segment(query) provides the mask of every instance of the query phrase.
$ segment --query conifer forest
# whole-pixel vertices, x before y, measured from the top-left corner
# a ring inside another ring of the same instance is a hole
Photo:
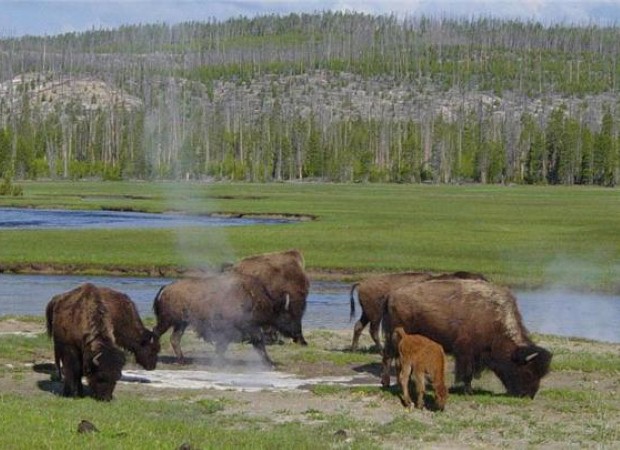
[[[595,25],[545,25],[535,22],[483,18],[469,19],[379,16],[348,12],[324,12],[177,24],[146,24],[49,36],[0,37],[0,176],[6,180],[99,178],[103,179],[283,181],[438,183],[486,183],[616,185],[620,179],[620,27]]]

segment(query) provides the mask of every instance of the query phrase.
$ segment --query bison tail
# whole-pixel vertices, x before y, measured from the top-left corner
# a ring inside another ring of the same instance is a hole
[[[354,318],[355,314],[355,305],[354,292],[358,287],[359,283],[354,283],[351,288],[350,295],[350,321]]]
[[[53,310],[54,302],[50,301],[47,306],[46,309],[45,313],[46,317],[46,330],[48,337],[52,338],[53,318]]]
[[[157,319],[159,316],[161,311],[160,310],[160,303],[161,295],[166,285],[165,285],[160,288],[155,297],[153,303],[153,310],[156,317]]]

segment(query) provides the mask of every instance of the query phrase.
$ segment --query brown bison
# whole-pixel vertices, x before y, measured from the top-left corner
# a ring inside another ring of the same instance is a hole
[[[147,370],[154,370],[157,364],[158,354],[160,350],[160,344],[153,332],[144,326],[136,307],[134,303],[129,296],[121,292],[105,287],[99,287],[101,297],[109,312],[112,319],[115,339],[117,344],[122,348],[134,354],[136,362]]]
[[[412,403],[409,391],[409,381],[413,373],[417,393],[416,408],[424,409],[425,374],[431,378],[435,394],[437,409],[444,410],[448,394],[445,384],[445,355],[442,346],[420,334],[408,335],[401,326],[395,329],[392,339],[398,350],[398,377],[403,396],[403,403],[409,409]]]
[[[63,396],[83,395],[82,376],[86,376],[94,398],[106,401],[110,401],[117,382],[121,377],[125,358],[123,351],[116,346],[111,317],[101,297],[100,290],[90,283],[86,283],[64,294],[54,297],[46,309],[47,334],[53,339],[55,356],[58,365],[61,361],[64,381]]]
[[[159,337],[172,327],[171,344],[179,362],[184,362],[184,356],[180,346],[180,340],[187,326],[191,326],[201,338],[215,344],[217,356],[222,357],[230,342],[245,340],[249,340],[264,361],[273,367],[273,363],[267,354],[262,327],[272,327],[284,335],[291,337],[296,336],[298,332],[296,319],[290,312],[290,303],[287,296],[279,301],[272,299],[261,281],[251,276],[233,272],[229,272],[198,279],[186,279],[174,282],[160,289],[154,301],[153,307],[157,320],[154,332]]]
[[[390,291],[412,283],[423,281],[433,278],[443,279],[447,278],[474,279],[487,280],[482,274],[466,272],[456,272],[437,275],[427,272],[404,272],[388,274],[374,275],[352,285],[350,293],[350,317],[353,318],[355,314],[355,306],[354,291],[358,290],[358,300],[362,309],[361,318],[355,323],[351,351],[357,350],[359,339],[364,328],[370,322],[370,334],[378,349],[382,349],[379,333],[380,325],[383,314],[385,300]]]
[[[263,283],[270,297],[279,304],[288,303],[288,314],[292,321],[287,327],[292,327],[288,336],[292,337],[293,341],[302,345],[307,345],[302,332],[302,320],[305,312],[307,298],[310,287],[310,281],[304,269],[304,259],[300,251],[293,249],[287,251],[268,253],[247,257],[236,263],[230,270],[239,273],[256,277]]]
[[[134,302],[125,294],[107,287],[92,286],[97,290],[110,315],[116,344],[122,348],[134,354],[137,363],[148,370],[154,370],[156,366],[160,345],[159,341],[151,331],[144,326]],[[54,296],[47,306],[46,313],[48,320],[52,320],[53,314],[52,310],[55,302],[59,299],[66,297],[70,292]],[[56,357],[57,377],[61,378],[60,360]]]
[[[395,351],[391,337],[394,329],[401,326],[410,334],[421,334],[439,343],[446,353],[454,354],[456,381],[464,383],[465,392],[470,393],[472,378],[486,368],[490,368],[501,380],[509,395],[534,397],[539,388],[541,378],[548,373],[552,356],[549,351],[533,344],[523,323],[515,299],[509,290],[481,280],[437,279],[408,285],[391,292],[388,297],[383,320],[385,341],[383,356],[383,367],[382,384],[387,387],[390,382],[390,367]]]

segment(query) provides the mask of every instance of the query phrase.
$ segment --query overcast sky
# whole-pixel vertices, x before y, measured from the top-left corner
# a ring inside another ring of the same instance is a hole
[[[0,37],[18,37],[26,34],[41,35],[51,35],[67,32],[114,28],[124,24],[167,23],[171,24],[186,21],[224,20],[231,17],[242,16],[251,17],[257,15],[329,11],[356,11],[375,14],[418,15],[465,17],[488,16],[540,21],[547,24],[560,22],[577,23],[620,24],[620,0],[429,0],[287,0],[96,0],[0,0]]]

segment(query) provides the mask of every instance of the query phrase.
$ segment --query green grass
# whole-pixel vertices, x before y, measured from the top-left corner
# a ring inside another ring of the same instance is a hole
[[[386,448],[426,448],[430,445],[442,446],[532,448],[578,445],[582,448],[615,448],[620,437],[617,425],[620,409],[616,392],[617,376],[609,371],[604,358],[593,358],[591,370],[583,374],[569,367],[553,367],[551,377],[558,373],[559,384],[551,385],[551,380],[543,379],[543,385],[535,400],[508,397],[496,391],[499,382],[486,372],[475,384],[483,388],[469,396],[450,393],[446,410],[440,413],[406,411],[400,404],[396,386],[384,391],[378,384],[369,386],[334,386],[326,384],[313,386],[308,394],[293,394],[290,398],[318,399],[319,402],[275,409],[270,415],[255,415],[257,397],[246,394],[230,397],[226,392],[210,390],[162,390],[144,385],[133,386],[118,390],[112,403],[100,403],[89,398],[66,399],[53,394],[45,386],[49,376],[41,374],[34,383],[31,362],[51,361],[52,351],[50,341],[42,334],[36,337],[0,335],[0,399],[2,448],[174,449],[186,442],[194,448],[288,449],[345,448],[363,449]],[[315,330],[308,333],[310,352],[290,344],[270,347],[270,354],[287,372],[322,359],[321,368],[330,365],[329,356],[338,353],[354,367],[360,364],[344,349],[349,340],[349,333]],[[611,344],[593,343],[582,340],[541,336],[555,355],[566,355],[571,347],[580,358],[590,355],[611,355],[615,347]],[[90,434],[78,434],[76,425],[84,419],[94,423],[100,432]],[[370,363],[379,363],[379,355],[361,354]],[[262,397],[265,402],[285,394],[275,392],[272,397]],[[601,386],[610,386],[611,390],[594,388],[600,380]],[[289,359],[294,352],[300,355],[296,361]]]
[[[0,264],[53,264],[73,270],[80,268],[95,272],[121,267],[137,273],[148,273],[158,268],[216,265],[252,254],[294,247],[302,249],[310,270],[355,273],[374,271],[425,270],[441,271],[468,270],[481,272],[503,284],[532,286],[552,283],[597,290],[620,290],[620,195],[618,190],[584,187],[492,186],[349,185],[327,184],[204,184],[117,182],[25,182],[23,198],[0,197],[0,206],[23,206],[89,209],[124,209],[157,212],[173,210],[194,213],[300,214],[313,216],[317,220],[287,225],[173,230],[5,230],[0,235]]]
[[[600,354],[592,354],[585,351],[580,352],[568,351],[563,351],[554,353],[552,364],[552,370],[576,370],[584,372],[589,372],[600,371],[608,373],[615,373],[620,375],[620,356],[617,352],[613,353],[612,352]]]
[[[196,403],[168,400],[164,402],[156,402],[134,397],[118,398],[106,404],[87,399],[78,400],[66,399],[52,396],[26,399],[10,394],[1,394],[0,401],[4,419],[0,425],[3,448],[27,448],[49,448],[60,449],[83,448],[115,449],[120,448],[144,449],[175,448],[186,442],[196,448],[213,448],[234,449],[239,448],[274,449],[297,448],[307,449],[330,446],[332,439],[329,433],[317,433],[317,428],[296,423],[276,424],[243,417],[243,426],[239,427],[239,420],[204,408],[200,402]],[[84,419],[90,421],[100,430],[96,433],[77,434],[77,424]],[[18,430],[30,430],[27,438]]]

